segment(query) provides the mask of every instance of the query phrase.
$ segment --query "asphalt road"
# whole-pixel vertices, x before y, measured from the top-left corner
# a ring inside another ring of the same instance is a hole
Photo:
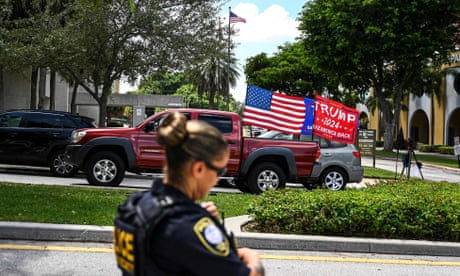
[[[390,275],[418,275],[422,276],[431,275],[443,276],[460,275],[460,257],[454,257],[374,254],[366,254],[327,252],[268,250],[257,250],[261,257],[266,270],[266,275],[275,276],[298,276],[309,275],[326,276],[330,275],[353,276]],[[111,244],[91,243],[36,242],[26,241],[0,241],[0,275],[12,276],[29,275],[83,275],[103,276],[108,275],[121,275],[120,270],[117,268]]]
[[[68,178],[59,178],[55,177],[50,173],[48,168],[32,167],[5,165],[0,164],[0,181],[6,182],[40,184],[67,185],[81,187],[95,187],[89,185],[84,175],[80,174],[74,177]],[[425,179],[439,182],[444,181],[456,183],[460,183],[460,169],[437,166],[428,164],[424,164],[421,169],[421,173]],[[121,188],[147,189],[151,186],[153,175],[138,175],[128,173],[120,185]],[[375,167],[395,172],[395,179],[400,177],[403,167],[402,162],[391,159],[382,159],[380,158],[375,160]],[[362,166],[373,167],[374,161],[372,157],[362,156]],[[219,192],[239,192],[239,190],[226,187],[215,187],[212,191]],[[360,183],[349,183],[347,187],[362,187],[370,181],[366,179]],[[411,172],[410,176],[421,178],[421,174],[417,177],[413,171],[416,163],[411,164]],[[407,177],[407,168],[403,174],[403,178]],[[290,187],[301,187],[303,186],[294,184]]]

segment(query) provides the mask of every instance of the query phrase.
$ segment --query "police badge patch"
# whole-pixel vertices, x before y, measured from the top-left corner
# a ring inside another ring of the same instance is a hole
[[[221,256],[229,256],[229,242],[226,236],[222,232],[215,224],[212,219],[207,217],[202,217],[194,226],[194,231],[196,235],[204,247],[214,254]]]

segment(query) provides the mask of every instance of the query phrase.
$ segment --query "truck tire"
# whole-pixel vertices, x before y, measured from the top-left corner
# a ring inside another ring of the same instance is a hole
[[[344,190],[347,182],[347,176],[345,172],[340,168],[334,167],[332,167],[323,172],[321,179],[321,184],[325,185],[329,190],[337,191],[342,190]]]
[[[259,194],[267,190],[275,190],[280,189],[285,187],[286,177],[284,171],[277,165],[273,163],[266,162],[257,165],[252,169],[248,176],[248,187],[253,194]]]
[[[125,165],[122,159],[116,154],[112,152],[102,151],[95,154],[89,158],[87,165],[85,169],[86,176],[89,184],[97,186],[110,186],[114,187],[119,185],[123,179],[125,175]]]
[[[69,177],[73,176],[78,172],[78,168],[66,162],[64,158],[65,156],[64,150],[57,150],[51,156],[49,165],[50,169],[54,176],[61,177]]]

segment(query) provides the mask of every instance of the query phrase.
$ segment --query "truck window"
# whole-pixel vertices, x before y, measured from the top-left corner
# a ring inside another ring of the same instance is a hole
[[[302,134],[300,137],[300,140],[303,141],[310,141],[317,142],[320,146],[320,148],[329,148],[330,146],[330,141],[323,138],[317,136],[307,135]]]
[[[24,115],[25,125],[24,124],[25,127],[36,128],[64,128],[64,124],[65,120],[64,116],[51,114],[39,113],[30,113],[32,114],[28,114]],[[68,122],[67,120],[67,124],[65,127],[71,128],[75,128],[77,126],[72,121]]]
[[[203,114],[199,114],[198,119],[206,122],[212,125],[217,128],[220,132],[224,134],[227,133],[232,133],[233,129],[232,128],[232,121],[231,117],[223,116],[219,115]]]
[[[149,131],[152,130],[156,132],[160,124],[162,119],[167,115],[170,113],[166,113],[168,114],[165,114],[148,123],[150,129],[149,130]],[[189,113],[183,113],[187,118],[189,121],[191,118],[191,114]]]
[[[13,112],[15,113],[6,113],[1,115],[0,118],[0,127],[19,127],[22,116],[22,113],[17,113]]]

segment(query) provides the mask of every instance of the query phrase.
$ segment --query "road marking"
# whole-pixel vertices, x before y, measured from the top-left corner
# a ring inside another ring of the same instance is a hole
[[[446,266],[460,266],[460,262],[433,261],[425,260],[407,260],[389,259],[367,258],[338,257],[316,256],[301,256],[279,255],[273,255],[261,254],[262,259],[288,260],[295,261],[313,261],[336,262],[363,263],[393,264],[408,265]],[[29,245],[5,244],[0,244],[0,249],[11,250],[25,250],[48,251],[86,252],[93,253],[113,253],[113,248],[79,247],[57,246]]]
[[[337,257],[315,256],[298,256],[276,255],[261,255],[262,259],[290,260],[314,261],[335,262],[365,263],[391,264],[414,265],[440,266],[460,266],[460,262],[433,261],[423,260],[406,260],[390,259],[368,258]]]
[[[113,253],[113,249],[111,248],[106,248],[84,247],[75,247],[57,246],[53,246],[31,245],[26,245],[6,244],[0,244],[0,249],[19,250],[24,250],[47,251],[58,251],[79,252],[102,253]]]

